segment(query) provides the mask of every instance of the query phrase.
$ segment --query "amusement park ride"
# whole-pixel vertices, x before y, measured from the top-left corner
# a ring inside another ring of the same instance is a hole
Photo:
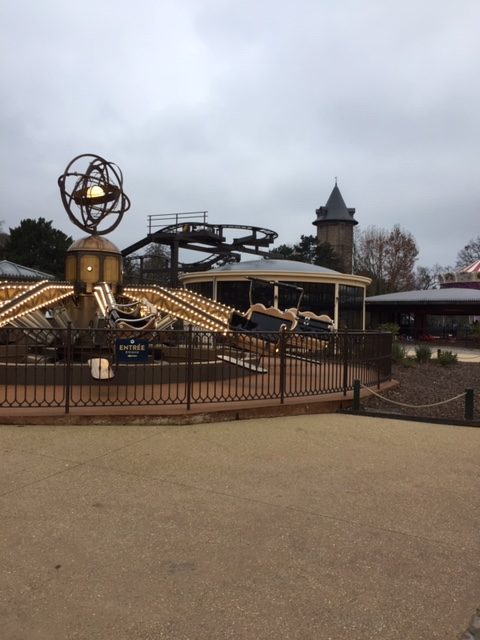
[[[244,225],[214,224],[207,223],[207,211],[158,215],[148,216],[148,233],[146,237],[124,249],[121,254],[125,257],[130,256],[140,249],[151,243],[168,246],[170,255],[170,287],[177,287],[179,269],[183,272],[194,271],[201,271],[230,262],[240,262],[241,253],[251,254],[268,257],[269,253],[262,249],[270,246],[278,236],[276,232],[263,228]],[[205,259],[192,262],[179,262],[179,249],[183,249],[210,254]],[[165,227],[165,222],[171,222],[173,218],[173,223]],[[141,273],[144,268],[141,264]],[[239,233],[244,235],[236,237]],[[138,258],[143,262],[143,257]]]
[[[117,227],[130,206],[130,200],[124,192],[122,171],[115,165],[96,155],[84,154],[73,159],[58,180],[63,205],[71,221],[88,235],[74,242],[68,249],[65,264],[65,281],[43,281],[32,283],[0,283],[0,327],[29,328],[64,327],[68,324],[77,329],[108,328],[113,336],[142,336],[154,331],[166,331],[182,322],[200,329],[217,332],[240,350],[254,351],[259,355],[276,348],[276,339],[253,335],[263,331],[278,335],[281,329],[288,334],[287,344],[293,349],[301,348],[305,333],[331,331],[332,321],[327,317],[292,309],[285,311],[254,304],[244,313],[183,288],[154,285],[123,285],[123,258],[152,242],[169,245],[171,254],[171,282],[177,286],[179,249],[186,248],[214,254],[206,263],[238,259],[237,253],[244,252],[264,255],[262,249],[267,247],[278,237],[275,232],[257,227],[207,224],[206,219],[178,220],[173,224],[156,229],[154,225],[162,218],[151,217],[148,236],[121,252],[106,236]],[[91,360],[91,372],[96,377],[103,377],[101,368],[104,358]],[[241,237],[226,241],[226,233],[241,231]]]

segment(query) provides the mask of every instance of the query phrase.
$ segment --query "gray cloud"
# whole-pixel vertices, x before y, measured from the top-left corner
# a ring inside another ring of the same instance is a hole
[[[67,220],[60,203],[56,180],[70,159],[83,152],[98,153],[121,166],[132,207],[112,239],[122,248],[145,233],[147,214],[208,208],[211,222],[256,224],[279,231],[279,242],[295,242],[302,233],[314,233],[315,208],[327,201],[336,175],[347,205],[355,207],[361,227],[400,224],[414,234],[420,247],[420,264],[453,263],[458,250],[476,234],[479,195],[476,160],[480,124],[479,105],[480,45],[477,37],[480,9],[477,0],[404,2],[390,0],[267,2],[222,0],[144,1],[135,5],[124,0],[84,1],[80,7],[61,1],[20,0],[0,7],[1,50],[0,61],[4,90],[0,106],[2,193],[0,217],[7,227],[16,225],[21,218],[43,216],[75,238],[81,233]]]

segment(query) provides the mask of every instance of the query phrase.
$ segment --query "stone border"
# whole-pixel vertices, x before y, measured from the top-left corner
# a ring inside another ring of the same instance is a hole
[[[469,626],[465,632],[460,636],[459,640],[480,640],[480,607],[476,609],[475,613],[471,618]]]

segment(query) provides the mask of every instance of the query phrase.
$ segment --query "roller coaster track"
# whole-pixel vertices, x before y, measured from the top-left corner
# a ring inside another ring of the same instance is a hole
[[[128,256],[149,244],[155,242],[161,244],[171,245],[177,242],[179,247],[191,250],[217,254],[228,254],[236,251],[259,255],[268,255],[267,251],[262,251],[261,248],[268,248],[278,236],[276,232],[268,229],[247,225],[213,224],[202,222],[186,222],[173,224],[147,234],[144,238],[122,250],[122,256]],[[227,242],[225,232],[237,232],[237,231],[248,232]]]

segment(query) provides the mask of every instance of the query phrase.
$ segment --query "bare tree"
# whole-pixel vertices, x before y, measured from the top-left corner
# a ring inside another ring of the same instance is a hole
[[[422,290],[439,288],[439,284],[443,281],[443,275],[452,271],[452,266],[443,266],[437,263],[431,267],[417,266],[415,273],[415,288]]]
[[[415,286],[414,266],[418,255],[418,249],[412,234],[402,229],[399,225],[395,225],[391,231],[373,226],[355,234],[354,255],[354,272],[361,275],[366,275],[372,279],[370,294],[374,295],[411,289]]]
[[[472,239],[458,252],[457,257],[456,267],[459,268],[465,267],[480,259],[480,236],[475,237],[477,238]]]
[[[169,260],[169,256],[168,249],[163,245],[156,243],[150,243],[143,254],[134,254],[124,258],[124,276],[127,282],[153,282],[159,284],[168,284],[169,280],[168,268]]]

